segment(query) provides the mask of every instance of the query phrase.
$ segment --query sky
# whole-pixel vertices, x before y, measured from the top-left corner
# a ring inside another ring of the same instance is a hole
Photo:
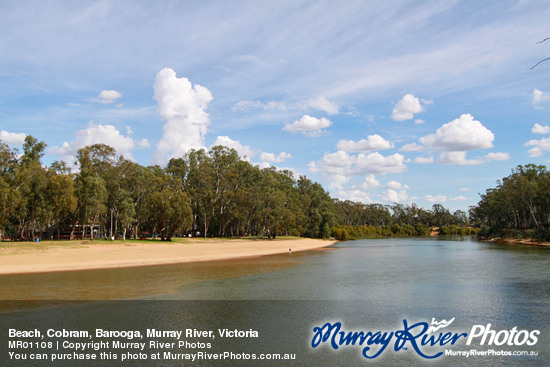
[[[60,159],[72,164],[79,148],[99,142],[113,146],[120,155],[144,165],[165,165],[171,157],[182,157],[188,150],[224,145],[232,148],[254,165],[291,170],[297,179],[302,174],[322,184],[332,197],[366,203],[415,203],[427,209],[437,202],[452,210],[466,210],[480,200],[479,196],[518,165],[550,163],[550,61],[534,64],[550,56],[550,34],[550,5],[539,0],[497,1],[203,1],[22,1],[0,1],[0,141],[19,150],[27,134],[47,143],[44,165]]]

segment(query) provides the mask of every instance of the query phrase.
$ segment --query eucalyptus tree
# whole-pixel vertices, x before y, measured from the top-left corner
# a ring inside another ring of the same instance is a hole
[[[86,226],[90,226],[90,239],[94,240],[94,232],[93,227],[98,221],[101,216],[107,213],[107,208],[106,204],[108,196],[105,181],[100,175],[102,168],[98,161],[101,157],[96,154],[91,147],[85,147],[77,151],[77,158],[80,168],[75,180],[75,191],[77,199],[78,219],[82,227],[82,237],[86,236]]]
[[[23,146],[23,153],[19,159],[17,165],[14,170],[13,181],[14,199],[16,203],[15,210],[13,214],[18,231],[18,236],[22,238],[28,236],[34,240],[48,224],[52,217],[52,213],[48,204],[47,195],[47,191],[48,181],[45,168],[41,164],[40,160],[44,154],[46,144],[29,135],[25,139]]]
[[[72,224],[76,215],[77,199],[75,193],[75,183],[74,178],[69,169],[64,162],[56,162],[52,163],[47,172],[48,181],[47,192],[48,205],[51,209],[52,218],[50,224],[59,229],[61,226],[66,227]]]
[[[510,175],[498,181],[496,187],[488,189],[481,195],[481,199],[477,206],[470,209],[471,217],[475,219],[476,224],[503,229],[507,228],[524,229],[548,229],[550,225],[550,174],[546,166],[529,164],[525,166],[517,166]]]
[[[189,170],[185,184],[185,191],[189,195],[194,216],[194,226],[202,228],[204,237],[207,237],[210,226],[216,210],[215,205],[216,199],[216,184],[214,172],[214,165],[212,159],[204,149],[192,150],[186,154],[185,159],[188,162]]]
[[[332,226],[336,223],[337,215],[333,200],[320,184],[314,183],[309,179],[302,175],[298,181],[298,187],[302,195],[302,200],[305,205],[304,209],[307,214],[307,223],[305,226],[305,236],[315,238],[330,238]]]
[[[0,141],[0,239],[3,239],[6,229],[9,225],[9,220],[13,213],[17,204],[18,195],[17,195],[13,188],[14,172],[17,165],[17,159],[15,153],[5,144]]]
[[[157,171],[150,183],[151,185],[149,193],[145,199],[145,207],[147,215],[147,221],[153,232],[158,232],[162,241],[170,241],[174,235],[190,229],[192,222],[192,211],[189,198],[183,190],[181,181],[168,175],[163,171]]]

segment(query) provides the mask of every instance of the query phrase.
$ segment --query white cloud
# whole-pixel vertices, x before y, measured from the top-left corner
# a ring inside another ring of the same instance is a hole
[[[468,200],[468,198],[464,196],[461,195],[461,196],[454,197],[449,199],[449,201],[463,201]]]
[[[280,152],[277,156],[273,153],[263,152],[260,155],[260,160],[264,162],[272,163],[273,162],[278,163],[283,162],[293,157],[290,153],[283,152]]]
[[[421,145],[414,143],[409,143],[411,144],[407,144],[400,148],[399,150],[405,152],[419,152],[424,151],[425,148]]]
[[[90,120],[88,128],[76,131],[76,136],[74,141],[70,142],[64,142],[61,147],[55,146],[49,149],[49,153],[61,156],[64,161],[71,163],[74,159],[74,157],[79,149],[90,145],[103,143],[114,148],[118,154],[123,155],[129,159],[133,159],[132,150],[139,148],[149,147],[149,143],[146,138],[136,143],[130,136],[124,136],[114,125],[106,125],[96,124]]]
[[[349,140],[340,140],[337,144],[337,149],[342,150],[348,152],[352,152],[367,153],[378,150],[382,150],[386,149],[393,148],[393,144],[379,135],[375,134],[373,135],[369,135],[366,139],[362,139],[356,142]]]
[[[380,183],[378,182],[373,174],[370,174],[366,176],[364,181],[361,183],[359,187],[364,190],[369,190],[374,189],[380,186]]]
[[[425,121],[421,119],[415,119],[414,122],[416,124],[423,124]]]
[[[528,152],[530,157],[536,157],[540,156],[546,151],[550,151],[550,138],[545,138],[538,140],[534,139],[529,141],[524,144],[526,146],[533,146],[533,148],[529,149]]]
[[[441,152],[439,162],[445,164],[469,165],[483,164],[483,161],[479,159],[466,159],[466,151],[453,151],[451,152]]]
[[[368,194],[360,190],[355,189],[351,189],[353,190],[339,191],[336,196],[341,200],[346,201],[344,200],[349,200],[355,202],[359,202],[365,204],[369,204],[373,202],[371,198],[368,195]]]
[[[398,153],[388,156],[384,156],[376,152],[367,155],[361,154],[358,155],[356,164],[358,173],[361,174],[371,173],[375,174],[398,173],[405,171],[406,167],[403,163],[405,157]]]
[[[471,188],[470,188],[464,187],[466,188],[460,188],[459,191],[463,192],[467,192],[471,191]]]
[[[319,119],[308,115],[304,115],[301,119],[293,122],[293,123],[285,125],[282,130],[293,132],[302,132],[304,135],[314,137],[319,136],[327,131],[325,129],[332,125],[332,122],[326,118]]]
[[[23,145],[25,139],[27,135],[24,133],[15,133],[9,132],[5,130],[1,130],[0,133],[0,142],[11,145]]]
[[[342,190],[345,183],[349,181],[349,177],[346,176],[341,174],[336,174],[331,177],[331,181],[328,187],[332,189],[337,189]]]
[[[445,202],[447,201],[447,197],[444,195],[433,195],[435,196],[429,195],[427,195],[423,198],[427,201],[433,203],[440,202]]]
[[[534,89],[533,92],[531,101],[534,106],[538,107],[539,104],[544,103],[550,101],[550,96],[538,89]]]
[[[109,104],[113,103],[113,102],[122,97],[122,95],[118,92],[114,90],[102,90],[104,91],[100,92],[97,98],[100,103]]]
[[[549,134],[550,132],[550,125],[544,126],[537,123],[535,123],[531,131],[536,134]]]
[[[272,101],[265,103],[260,101],[244,100],[238,102],[232,109],[234,111],[245,111],[253,109],[260,109],[272,111],[277,110],[281,111],[296,110],[309,110],[311,109],[325,112],[330,115],[339,113],[339,106],[324,97],[321,96],[316,99],[311,99],[306,101],[302,101],[291,103],[283,101]]]
[[[445,124],[438,128],[435,134],[431,134],[420,138],[420,142],[428,147],[447,152],[465,151],[477,149],[488,148],[493,147],[494,134],[478,121],[474,120],[473,116],[469,114],[463,114],[458,118],[450,122]]]
[[[337,178],[337,182],[331,186],[336,187],[344,181],[342,177],[348,179],[353,176],[372,175],[392,173],[399,173],[405,171],[404,157],[398,153],[388,156],[383,156],[377,152],[366,154],[351,155],[343,151],[338,151],[334,153],[325,153],[321,161],[311,162],[308,165],[311,172],[320,172],[332,178]],[[370,183],[376,185],[374,177],[369,177]]]
[[[402,121],[414,119],[414,115],[425,110],[418,98],[411,94],[405,94],[399,102],[396,103],[392,112],[391,117],[394,121]]]
[[[218,136],[215,141],[212,147],[220,145],[236,150],[240,157],[241,157],[250,163],[252,157],[254,157],[256,153],[248,146],[244,146],[237,140],[233,140],[227,136]]]
[[[423,164],[429,164],[434,163],[434,158],[430,156],[431,157],[418,157],[414,159],[415,164],[416,163]]]
[[[339,106],[336,104],[321,96],[314,100],[310,100],[305,103],[306,108],[311,108],[323,111],[330,115],[337,114],[339,111]]]
[[[485,159],[488,161],[505,161],[509,159],[510,157],[509,153],[497,152],[493,153],[493,151],[485,156]]]
[[[395,190],[404,189],[409,189],[409,187],[408,185],[404,185],[399,182],[395,181],[390,181],[386,183],[385,187],[389,189]]]
[[[397,190],[389,188],[386,191],[383,198],[386,201],[394,203],[403,203],[407,201],[408,199],[408,195],[406,191],[407,190]]]
[[[150,148],[151,145],[150,145],[149,141],[145,138],[144,138],[137,142],[136,141],[136,145],[140,148]]]
[[[166,67],[158,73],[154,87],[154,98],[158,103],[159,114],[166,120],[163,130],[163,136],[158,144],[155,156],[155,163],[164,164],[169,158],[182,156],[191,149],[199,149],[203,147],[204,137],[210,123],[209,117],[206,111],[209,102],[214,98],[208,89],[197,84],[193,85],[186,77],[177,78],[175,71]]]

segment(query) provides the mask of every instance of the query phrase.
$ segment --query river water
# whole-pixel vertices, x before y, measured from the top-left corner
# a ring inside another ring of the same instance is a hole
[[[346,346],[335,350],[326,342],[312,349],[313,327],[341,322],[345,331],[395,331],[404,329],[404,322],[410,324],[454,319],[453,324],[439,332],[470,333],[474,325],[509,334],[515,326],[517,332],[539,330],[536,345],[481,345],[481,336],[465,346],[465,337],[452,345],[419,348],[427,356],[447,349],[458,351],[478,350],[501,355],[481,356],[443,356],[431,361],[429,365],[463,366],[510,365],[550,366],[550,248],[544,248],[479,242],[466,238],[379,239],[342,242],[326,249],[298,253],[228,261],[108,270],[1,276],[0,300],[45,300],[40,302],[19,303],[7,302],[2,303],[4,325],[33,328],[37,325],[61,325],[93,330],[98,327],[174,329],[192,326],[205,329],[232,328],[259,330],[262,337],[243,347],[242,340],[218,341],[216,347],[233,350],[272,351],[296,354],[296,360],[287,363],[277,362],[259,364],[248,361],[197,362],[193,365],[290,365],[352,366],[365,364],[382,365],[424,365],[427,361],[411,348],[394,351],[395,339],[376,359],[368,360],[362,356],[363,346]],[[501,354],[518,351],[537,352],[538,356],[507,356]],[[89,300],[83,303],[50,302],[57,299]],[[175,362],[166,362],[161,365],[181,365]],[[370,356],[380,346],[373,346]]]

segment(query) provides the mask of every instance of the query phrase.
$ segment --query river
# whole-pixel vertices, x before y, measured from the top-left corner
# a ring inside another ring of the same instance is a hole
[[[44,300],[40,302],[3,302],[4,325],[27,327],[54,325],[92,330],[98,327],[174,329],[192,327],[207,329],[234,328],[259,330],[261,337],[250,342],[249,351],[277,351],[297,354],[292,362],[264,362],[260,365],[351,366],[366,364],[395,365],[424,365],[427,361],[410,347],[395,351],[395,338],[378,357],[368,361],[362,354],[364,346],[344,346],[337,350],[323,342],[315,349],[311,347],[314,327],[341,322],[345,331],[395,331],[404,329],[404,322],[410,324],[454,319],[451,325],[439,332],[471,333],[473,326],[489,327],[503,337],[516,328],[517,332],[539,330],[536,345],[480,345],[481,336],[466,346],[464,337],[453,345],[418,348],[426,357],[448,349],[463,352],[473,349],[487,353],[536,352],[538,356],[440,356],[429,364],[446,366],[527,365],[544,366],[550,363],[550,248],[544,248],[479,242],[466,238],[409,238],[405,239],[379,239],[342,242],[329,248],[307,252],[228,261],[108,270],[2,276],[1,299]],[[242,340],[219,339],[215,346],[224,350],[243,349]],[[216,365],[258,365],[252,361],[220,361]],[[86,302],[52,302],[56,299],[80,299]],[[212,365],[206,361],[191,365]],[[370,355],[380,347],[373,345]],[[161,365],[180,365],[174,361]]]

